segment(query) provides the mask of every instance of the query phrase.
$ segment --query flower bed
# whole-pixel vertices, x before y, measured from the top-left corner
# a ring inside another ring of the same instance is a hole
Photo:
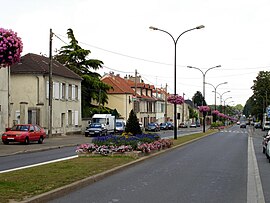
[[[129,137],[118,136],[110,135],[112,136],[98,137],[93,139],[93,143],[87,144],[82,144],[78,146],[76,152],[80,155],[84,155],[82,156],[88,155],[92,156],[93,155],[102,155],[106,156],[111,155],[111,156],[116,155],[121,155],[137,157],[156,151],[167,148],[171,147],[173,143],[170,139],[161,139],[155,135],[151,134],[150,135],[128,136]]]

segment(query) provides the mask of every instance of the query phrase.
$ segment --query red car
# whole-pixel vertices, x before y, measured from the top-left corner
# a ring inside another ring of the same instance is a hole
[[[9,144],[9,142],[18,142],[26,144],[28,144],[33,141],[37,141],[40,144],[42,144],[46,136],[45,130],[41,127],[37,125],[31,124],[20,124],[14,126],[9,130],[2,134],[2,142],[5,144]]]

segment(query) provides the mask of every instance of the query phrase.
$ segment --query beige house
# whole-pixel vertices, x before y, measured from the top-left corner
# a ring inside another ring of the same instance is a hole
[[[34,54],[27,54],[21,58],[21,62],[11,66],[10,87],[10,100],[9,107],[10,111],[9,122],[11,124],[24,123],[29,123],[38,124],[48,130],[49,122],[49,58]],[[61,64],[56,61],[53,61],[52,70],[52,74],[53,88],[52,93],[53,97],[52,102],[52,134],[64,134],[77,132],[81,132],[81,82],[82,78]]]
[[[9,68],[5,67],[5,68],[0,66],[0,134],[2,134],[8,126],[8,103],[9,81]]]

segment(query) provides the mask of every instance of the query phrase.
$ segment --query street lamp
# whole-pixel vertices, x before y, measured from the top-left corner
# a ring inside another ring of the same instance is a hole
[[[205,104],[204,105],[205,97],[205,77],[207,72],[212,69],[221,67],[221,65],[217,65],[219,66],[215,66],[208,69],[204,72],[199,68],[191,66],[186,66],[189,68],[191,68],[199,70],[203,75],[203,96],[204,100],[202,102],[204,106]]]
[[[229,82],[225,82],[221,83],[215,86],[210,83],[204,83],[210,85],[214,88],[215,98],[215,111],[216,109],[216,92],[217,94],[216,90],[218,86],[219,87],[221,85],[226,84]]]
[[[220,97],[220,101],[221,111],[222,113],[222,96],[226,93],[232,92],[230,91],[226,91],[221,94],[217,92],[215,93],[218,93]],[[213,92],[214,92],[214,91],[213,90]]]
[[[172,39],[174,43],[174,94],[176,97],[176,46],[178,41],[181,36],[187,32],[198,29],[201,29],[205,27],[204,25],[201,25],[196,27],[185,31],[180,34],[176,39],[168,32],[164,30],[151,26],[150,25],[149,29],[156,30],[163,32],[169,35]],[[177,108],[176,103],[174,103],[174,139],[177,139]]]

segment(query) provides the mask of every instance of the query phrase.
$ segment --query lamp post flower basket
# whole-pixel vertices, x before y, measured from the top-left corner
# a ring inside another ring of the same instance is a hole
[[[176,94],[177,95],[170,95],[167,99],[168,102],[174,104],[183,104],[184,102],[184,98],[183,97]]]
[[[204,113],[205,112],[209,112],[210,111],[210,107],[208,106],[200,106],[199,109],[200,112]]]
[[[220,112],[217,110],[213,110],[212,113],[214,115],[218,115]]]
[[[23,44],[20,37],[17,36],[17,33],[9,29],[9,30],[2,28],[0,28],[0,66],[1,64],[4,68],[5,67],[9,66],[15,63],[20,61],[20,56],[23,48]]]

